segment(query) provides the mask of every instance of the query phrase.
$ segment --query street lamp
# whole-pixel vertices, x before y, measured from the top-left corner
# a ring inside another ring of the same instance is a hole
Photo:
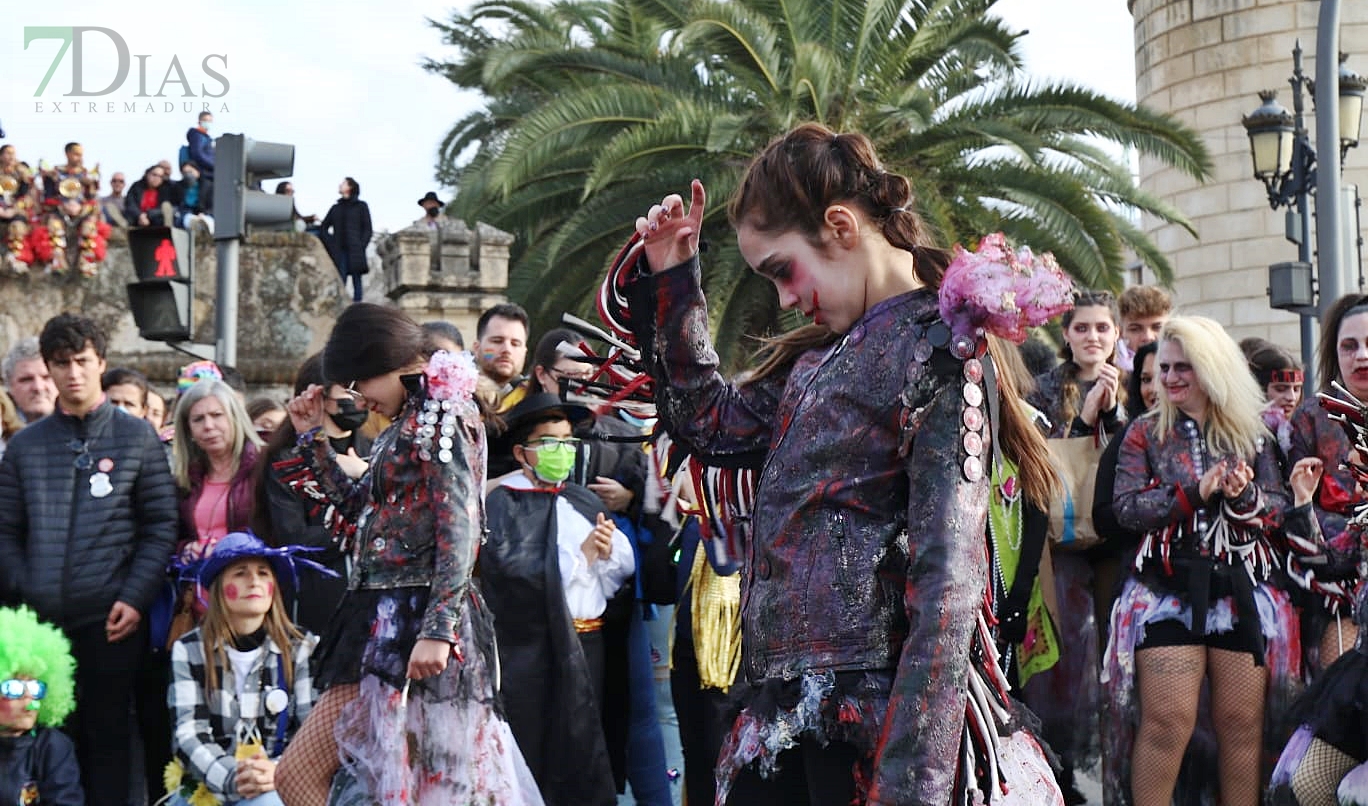
[[[1294,263],[1280,263],[1269,266],[1269,292],[1271,307],[1297,312],[1300,316],[1301,356],[1309,387],[1315,386],[1313,352],[1315,341],[1315,288],[1311,270],[1312,248],[1309,238],[1311,213],[1309,199],[1317,184],[1317,155],[1305,125],[1304,108],[1305,90],[1313,90],[1313,82],[1302,72],[1302,48],[1298,40],[1292,52],[1294,69],[1289,81],[1292,90],[1293,112],[1289,111],[1278,102],[1276,91],[1268,90],[1258,93],[1263,104],[1241,119],[1249,138],[1254,177],[1265,185],[1271,209],[1286,207],[1286,238],[1298,246],[1298,260]],[[1357,145],[1364,97],[1368,81],[1348,68],[1345,55],[1341,53],[1339,63],[1339,139],[1341,160],[1348,149]]]
[[[1368,89],[1368,79],[1358,74],[1346,65],[1347,53],[1341,53],[1339,60],[1339,121],[1341,156],[1342,161],[1349,149],[1357,146],[1360,138],[1360,129],[1365,93]]]

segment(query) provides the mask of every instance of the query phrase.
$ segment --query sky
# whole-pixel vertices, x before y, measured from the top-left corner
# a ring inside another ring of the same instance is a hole
[[[241,133],[257,140],[295,144],[294,184],[299,211],[322,216],[337,197],[337,187],[346,175],[356,178],[377,230],[399,230],[422,214],[416,201],[431,189],[447,200],[451,189],[438,187],[433,178],[439,144],[454,122],[477,108],[481,99],[420,68],[424,57],[441,59],[450,53],[427,20],[448,18],[453,8],[468,8],[467,0],[334,0],[326,5],[315,0],[233,0],[230,12],[213,13],[214,4],[177,7],[130,0],[118,3],[70,0],[60,4],[20,3],[9,9],[0,32],[0,125],[23,161],[61,163],[64,142],[82,141],[88,166],[100,165],[103,193],[114,170],[124,172],[130,184],[161,158],[174,161],[198,112],[207,104],[215,116],[213,134]],[[1072,81],[1121,99],[1134,100],[1134,68],[1131,19],[1124,0],[1001,0],[994,10],[1016,28],[1030,30],[1021,43],[1031,77]],[[65,28],[89,29],[67,37],[75,41],[58,60]],[[79,49],[81,98],[71,97]],[[119,82],[120,43],[127,71]]]

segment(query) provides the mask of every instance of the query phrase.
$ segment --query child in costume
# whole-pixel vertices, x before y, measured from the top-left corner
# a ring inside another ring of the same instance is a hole
[[[330,573],[321,566],[294,556],[299,547],[270,548],[252,533],[238,532],[223,536],[212,554],[197,565],[193,576],[209,598],[203,623],[174,642],[171,653],[172,680],[167,699],[174,718],[173,748],[176,757],[167,768],[165,784],[173,806],[211,802],[282,806],[274,785],[275,760],[311,710],[314,696],[309,658],[317,639],[290,623],[279,585],[295,583],[297,563]]]
[[[562,402],[555,394],[537,393],[525,398],[504,415],[509,430],[496,446],[511,455],[521,470],[503,477],[486,498],[490,534],[480,558],[480,585],[494,617],[508,723],[548,805],[592,806],[617,802],[602,724],[591,716],[602,711],[605,662],[603,617],[608,601],[631,576],[636,565],[631,544],[606,513],[602,501],[586,487],[567,482],[574,465],[578,440],[573,437],[573,424],[591,416],[586,407]]]
[[[81,806],[85,803],[73,742],[57,729],[74,708],[74,663],[67,638],[56,627],[40,622],[34,612],[26,608],[0,610],[0,803],[22,806]]]

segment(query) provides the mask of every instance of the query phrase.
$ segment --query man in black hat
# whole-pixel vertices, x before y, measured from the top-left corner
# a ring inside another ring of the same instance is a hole
[[[410,228],[428,231],[430,242],[430,270],[439,273],[442,269],[442,248],[443,234],[450,226],[452,222],[444,213],[446,203],[437,196],[436,192],[430,190],[417,202],[424,210],[424,216],[414,221]]]
[[[616,802],[615,784],[601,722],[584,716],[600,712],[604,669],[603,617],[608,601],[635,571],[635,559],[628,537],[614,526],[599,497],[586,488],[568,481],[573,468],[578,440],[573,437],[573,423],[589,418],[587,408],[562,402],[556,395],[541,393],[528,396],[505,415],[508,431],[491,445],[491,453],[511,453],[520,471],[504,476],[486,498],[489,537],[480,554],[480,586],[495,620],[507,720],[548,806],[610,806]]]
[[[416,228],[424,228],[436,230],[440,230],[445,222],[446,217],[443,213],[446,203],[438,198],[437,192],[429,191],[418,202],[419,206],[423,208],[425,213],[424,217],[415,221],[412,226]]]

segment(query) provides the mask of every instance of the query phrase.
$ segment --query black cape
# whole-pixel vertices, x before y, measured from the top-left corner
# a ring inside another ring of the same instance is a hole
[[[509,725],[548,806],[611,806],[616,803],[616,791],[589,669],[566,605],[557,557],[556,495],[549,491],[517,490],[501,486],[489,493],[486,504],[490,537],[479,553],[479,585],[494,619],[501,673],[501,696]],[[592,523],[603,509],[600,499],[586,488],[567,483],[559,493]]]

